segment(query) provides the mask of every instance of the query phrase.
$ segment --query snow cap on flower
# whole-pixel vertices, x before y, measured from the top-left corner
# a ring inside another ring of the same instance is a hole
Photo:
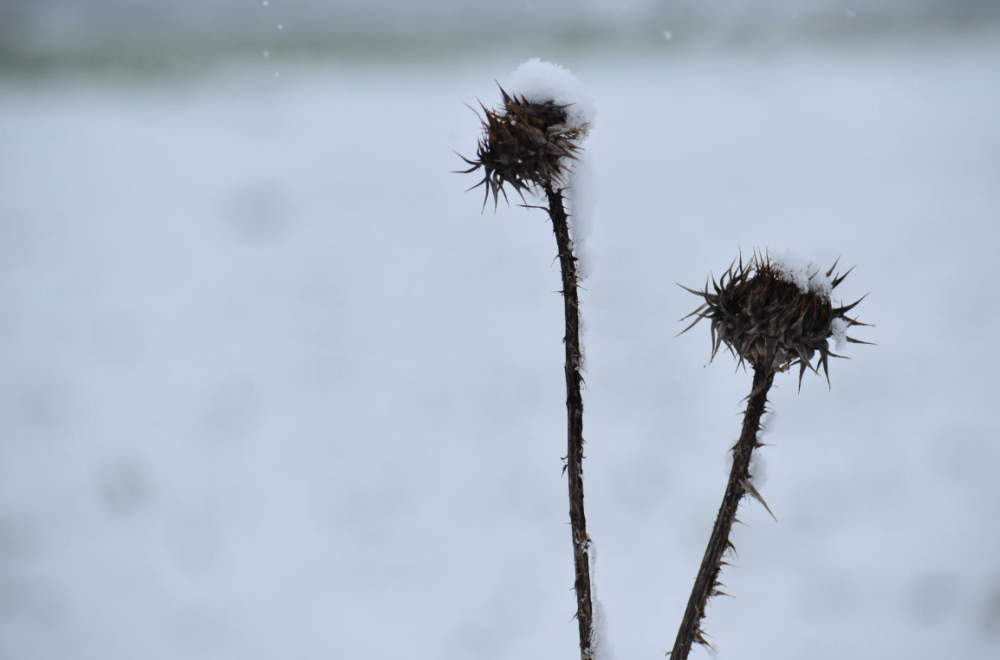
[[[508,184],[523,197],[524,191],[542,188],[564,188],[567,184],[570,162],[574,160],[589,127],[586,117],[577,108],[573,97],[575,77],[563,68],[553,64],[540,62],[537,58],[524,64],[511,76],[510,92],[500,85],[502,105],[492,110],[481,105],[483,130],[474,159],[463,158],[471,167],[461,173],[470,173],[483,168],[484,178],[474,187],[485,186],[484,206],[492,193],[496,204],[501,193],[508,199],[504,185]]]
[[[741,363],[745,360],[756,368],[782,372],[797,362],[800,366],[799,385],[806,369],[819,370],[811,361],[816,354],[829,383],[828,356],[843,357],[829,351],[828,339],[833,337],[836,342],[867,343],[845,335],[849,327],[869,325],[847,315],[862,299],[849,305],[833,307],[832,292],[850,272],[834,275],[836,263],[827,271],[821,271],[810,263],[788,258],[773,259],[768,255],[755,252],[749,262],[734,261],[718,281],[711,277],[702,292],[681,286],[704,299],[703,305],[684,318],[697,317],[681,334],[706,318],[711,324],[713,360],[723,342]]]
[[[592,130],[597,112],[594,101],[581,82],[570,70],[558,64],[543,61],[536,57],[521,64],[510,76],[505,86],[507,90],[532,102],[541,103],[551,101],[567,108],[567,122],[574,126],[585,126]]]

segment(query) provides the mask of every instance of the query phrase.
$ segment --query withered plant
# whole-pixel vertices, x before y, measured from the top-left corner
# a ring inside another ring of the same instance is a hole
[[[580,142],[587,132],[588,125],[571,123],[567,105],[550,100],[537,101],[501,90],[502,105],[493,109],[481,105],[483,130],[474,160],[462,157],[470,167],[460,173],[483,172],[483,179],[469,190],[483,185],[485,192],[483,208],[492,194],[496,208],[501,194],[508,201],[505,186],[510,186],[525,202],[525,192],[545,198],[546,206],[523,203],[526,207],[544,209],[552,221],[561,269],[565,316],[565,375],[567,395],[567,451],[563,470],[568,479],[577,605],[581,659],[594,659],[593,601],[588,552],[591,542],[587,529],[584,505],[583,474],[583,415],[580,330],[577,263],[564,196],[569,181],[570,167],[580,149]]]
[[[861,300],[848,305],[834,306],[831,293],[848,274],[834,276],[835,264],[822,277],[819,269],[800,275],[799,280],[765,254],[755,253],[748,262],[734,261],[718,281],[711,277],[703,290],[684,289],[702,298],[704,303],[683,319],[695,317],[681,335],[705,318],[710,322],[713,359],[724,344],[742,366],[749,364],[753,371],[753,383],[748,397],[740,436],[733,450],[732,468],[723,499],[670,655],[672,660],[686,660],[694,642],[710,647],[702,625],[708,598],[722,593],[719,576],[727,550],[735,550],[730,536],[740,502],[747,494],[756,499],[771,513],[752,480],[751,461],[754,451],[762,445],[758,437],[762,416],[767,410],[767,397],[776,375],[798,364],[800,389],[803,375],[808,368],[818,374],[821,366],[829,384],[828,357],[842,357],[831,352],[828,343],[831,337],[853,343],[867,343],[845,335],[848,327],[869,325],[847,315]]]

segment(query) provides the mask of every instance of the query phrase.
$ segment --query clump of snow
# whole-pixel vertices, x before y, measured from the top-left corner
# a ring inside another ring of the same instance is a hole
[[[749,468],[749,472],[750,482],[758,489],[762,488],[767,483],[768,473],[766,464],[759,449],[752,453]]]
[[[597,558],[597,551],[592,540],[590,540],[586,549],[589,559],[591,582],[591,596],[593,608],[593,615],[591,637],[591,646],[595,660],[614,660],[612,649],[608,642],[606,610],[597,597],[597,585],[595,577]]]
[[[569,216],[571,237],[574,244],[574,253],[577,258],[578,277],[580,281],[586,280],[593,271],[593,257],[587,241],[591,233],[597,194],[596,182],[597,176],[591,159],[586,151],[580,151],[577,159],[570,166],[570,180],[566,191],[569,204]]]
[[[778,273],[779,278],[795,284],[805,293],[813,293],[829,299],[832,289],[832,279],[826,275],[826,271],[822,268],[815,266],[812,260],[795,253],[791,250],[787,250],[782,254],[776,257],[770,257],[771,264]]]
[[[614,660],[613,652],[607,641],[607,621],[605,608],[601,602],[594,597],[593,600],[593,633],[591,643],[595,660]]]
[[[846,318],[842,317],[838,317],[833,319],[830,325],[830,329],[832,333],[832,338],[835,343],[835,350],[840,351],[844,349],[846,345],[846,333],[851,323]]]
[[[760,426],[757,436],[759,441],[766,435],[770,434],[774,429],[776,414],[772,411],[769,410],[762,415]]]
[[[577,77],[564,67],[550,62],[546,62],[536,57],[521,64],[511,75],[504,89],[509,93],[521,96],[532,102],[541,103],[552,101],[560,105],[567,105],[567,120],[570,125],[578,127],[587,126],[592,127],[596,116],[596,107],[592,97],[588,94]]]

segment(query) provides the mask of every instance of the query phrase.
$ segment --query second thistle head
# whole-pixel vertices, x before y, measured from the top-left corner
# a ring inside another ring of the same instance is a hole
[[[685,318],[697,317],[681,334],[703,319],[711,321],[712,359],[723,343],[742,364],[744,360],[756,368],[782,372],[797,362],[800,366],[799,383],[807,367],[819,373],[812,361],[816,354],[828,381],[828,356],[843,357],[829,351],[828,339],[856,343],[867,343],[845,335],[849,327],[869,325],[847,315],[862,299],[848,305],[834,306],[831,293],[850,272],[834,275],[836,263],[824,273],[810,265],[799,266],[776,260],[765,254],[755,253],[749,262],[735,261],[717,282],[713,277],[702,291],[682,287],[704,299],[703,304]]]
[[[504,185],[508,184],[522,197],[525,190],[566,187],[568,160],[576,160],[580,141],[587,131],[587,124],[575,125],[570,121],[567,109],[571,104],[559,104],[554,101],[532,101],[523,96],[508,93],[500,87],[503,104],[498,108],[490,109],[483,106],[483,132],[480,138],[475,159],[463,158],[471,167],[461,173],[470,173],[482,168],[484,173],[483,179],[474,187],[485,186],[484,207],[491,193],[497,204],[499,193],[507,197]]]

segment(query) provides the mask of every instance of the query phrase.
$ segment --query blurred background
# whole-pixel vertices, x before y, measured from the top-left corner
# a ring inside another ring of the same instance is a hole
[[[5,0],[0,5],[0,33],[4,70],[30,72],[53,69],[160,72],[167,70],[204,71],[209,64],[240,63],[267,50],[276,56],[336,61],[447,61],[524,50],[582,51],[606,57],[627,52],[663,50],[664,32],[671,33],[672,49],[714,50],[723,47],[772,46],[784,50],[796,43],[893,36],[904,39],[990,27],[1000,14],[1000,5],[993,0],[871,0],[861,3],[831,0],[607,0],[477,3],[460,0],[380,0],[369,2],[346,0],[177,0],[169,3],[144,0]]]
[[[480,124],[468,107],[498,102],[497,84],[532,56],[558,62],[580,77],[599,108],[574,185],[574,212],[590,275],[584,286],[588,513],[611,658],[657,657],[670,647],[717,510],[751,378],[722,354],[710,365],[707,326],[674,338],[697,301],[673,283],[696,287],[757,247],[857,267],[837,290],[849,302],[865,294],[857,336],[879,346],[850,346],[825,378],[779,379],[762,459],[769,476],[762,490],[779,523],[754,502],[744,503],[725,597],[710,603],[706,627],[721,658],[995,658],[1000,656],[1000,424],[997,420],[1000,308],[993,270],[1000,240],[1000,3],[985,0],[544,1],[528,3],[277,0],[0,0],[0,659],[409,657],[442,659],[577,658],[571,550],[561,457],[566,453],[561,304],[554,240],[543,213],[514,206],[486,207],[455,152],[473,155]]]

